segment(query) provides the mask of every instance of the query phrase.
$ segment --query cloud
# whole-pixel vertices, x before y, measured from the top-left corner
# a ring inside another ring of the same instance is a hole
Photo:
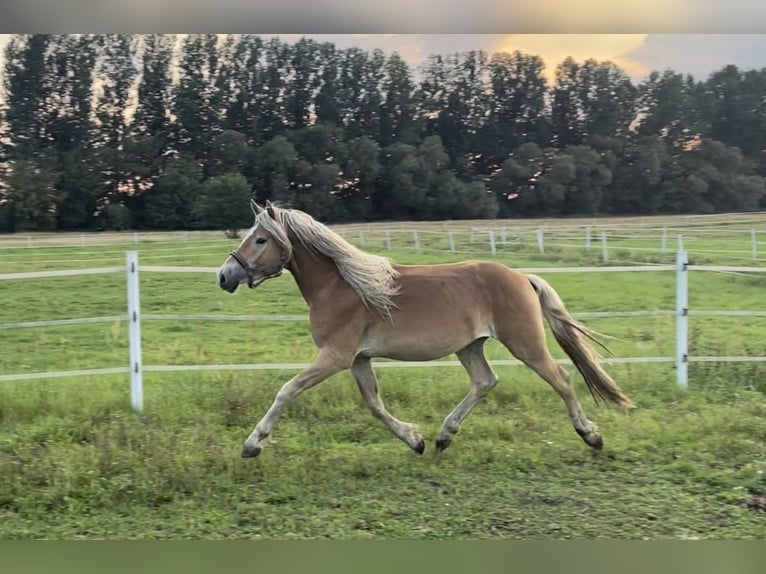
[[[694,3],[685,10],[682,28],[697,35],[707,33],[762,33],[764,18],[764,5],[762,0],[727,0],[723,3],[719,0],[694,0]]]
[[[493,47],[491,51],[500,51],[511,52],[516,50],[539,56],[545,61],[545,74],[549,81],[553,80],[556,67],[569,56],[579,62],[592,58],[598,61],[610,61],[619,66],[634,79],[640,79],[650,71],[646,65],[632,55],[645,44],[649,35],[642,34],[524,34],[506,36]]]
[[[613,0],[579,0],[575,2],[571,0],[494,0],[490,2],[493,21],[506,21],[518,30],[548,32],[585,33],[592,34],[602,32],[669,32],[674,31],[688,24],[687,15],[693,12],[696,0],[624,0],[620,2]]]
[[[726,66],[732,64],[742,69],[760,69],[766,67],[766,34],[740,35],[715,34],[690,34],[686,35],[650,35],[647,40],[631,57],[648,69],[661,71],[669,69],[686,74],[692,74],[697,80],[705,80],[709,74]]]

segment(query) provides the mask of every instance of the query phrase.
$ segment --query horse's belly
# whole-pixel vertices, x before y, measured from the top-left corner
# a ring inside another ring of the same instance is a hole
[[[488,326],[448,330],[436,329],[426,329],[422,328],[409,330],[393,328],[383,329],[372,329],[364,338],[359,352],[370,357],[381,357],[405,361],[428,361],[442,358],[455,353],[478,338],[493,336]]]

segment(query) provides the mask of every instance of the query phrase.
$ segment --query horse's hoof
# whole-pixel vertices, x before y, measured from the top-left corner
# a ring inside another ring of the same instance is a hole
[[[413,449],[418,455],[423,455],[424,452],[426,447],[424,439],[420,438],[422,439],[417,443]]]
[[[444,438],[440,438],[435,441],[436,448],[438,452],[442,452],[447,449],[450,445],[452,441],[452,437],[448,437]]]
[[[244,445],[241,455],[242,458],[255,458],[260,454],[262,450],[262,446],[258,446]]]
[[[601,436],[597,433],[593,432],[587,432],[575,429],[585,443],[596,450],[603,450],[603,440]]]

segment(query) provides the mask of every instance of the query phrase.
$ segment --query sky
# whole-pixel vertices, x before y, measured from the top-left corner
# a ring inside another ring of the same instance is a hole
[[[729,63],[745,69],[766,67],[766,34],[509,34],[350,34],[344,35],[309,34],[305,36],[330,41],[340,47],[358,46],[367,49],[380,48],[387,52],[396,51],[411,65],[421,62],[431,53],[443,54],[471,50],[483,50],[490,52],[518,50],[541,56],[545,62],[548,78],[552,77],[556,66],[569,55],[579,62],[592,57],[599,61],[611,61],[618,65],[636,81],[644,79],[651,71],[668,69],[692,74],[700,80]],[[287,40],[297,40],[301,35],[280,35]]]
[[[490,52],[519,50],[541,56],[546,64],[546,74],[551,78],[556,66],[569,55],[579,62],[592,57],[599,61],[612,61],[623,69],[636,81],[641,81],[653,70],[673,69],[678,72],[690,73],[700,80],[729,63],[745,69],[766,67],[766,34],[350,34],[304,34],[318,40],[329,41],[342,48],[356,46],[369,50],[380,48],[389,53],[396,51],[412,66],[418,66],[432,53],[444,54],[472,50],[483,50]],[[285,41],[294,41],[303,36],[296,34],[279,34]],[[647,9],[660,6],[660,0],[645,0],[644,5]],[[9,35],[0,35],[0,50],[7,42]],[[260,34],[265,38],[278,34]]]

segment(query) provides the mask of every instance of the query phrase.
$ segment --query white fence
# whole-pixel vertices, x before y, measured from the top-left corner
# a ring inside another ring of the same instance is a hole
[[[709,255],[724,254],[729,258],[762,261],[766,220],[761,213],[739,218],[696,222],[690,219],[667,225],[636,221],[553,224],[547,226],[543,220],[539,226],[528,220],[464,223],[460,222],[389,224],[348,224],[333,226],[346,239],[363,247],[375,242],[387,250],[396,249],[412,250],[417,252],[484,253],[495,255],[502,246],[525,244],[534,248],[542,255],[549,249],[573,249],[591,254],[597,250],[604,262],[608,262],[615,252],[666,255],[678,250]],[[81,233],[0,236],[0,251],[24,248],[85,247],[90,246],[172,242],[204,243],[210,245],[212,241],[229,241],[222,232],[202,231],[179,232]],[[690,242],[706,241],[705,248],[684,248],[684,237]],[[672,247],[673,237],[677,237],[677,248]],[[724,244],[722,249],[710,242]]]
[[[126,267],[107,267],[86,269],[0,274],[0,281],[9,280],[36,279],[127,272],[127,314],[111,316],[0,324],[0,331],[11,329],[112,322],[116,320],[127,320],[129,324],[129,355],[127,366],[94,369],[46,372],[34,372],[0,375],[0,382],[67,377],[119,374],[130,374],[131,388],[131,403],[134,410],[141,411],[143,407],[143,372],[155,372],[245,370],[295,370],[305,368],[306,364],[292,363],[185,365],[143,365],[141,350],[141,322],[147,320],[242,321],[308,321],[305,315],[234,316],[230,315],[142,315],[140,309],[139,271],[150,273],[215,273],[217,268],[197,267],[139,266],[137,251],[127,252]],[[766,357],[740,356],[690,356],[688,348],[688,318],[690,314],[701,316],[766,316],[766,311],[690,310],[688,300],[688,274],[690,270],[729,273],[766,273],[766,267],[749,267],[689,265],[686,251],[678,250],[675,265],[610,266],[600,267],[552,267],[519,269],[523,272],[540,274],[561,273],[607,273],[674,272],[676,277],[676,308],[672,310],[577,313],[576,317],[602,317],[676,316],[676,352],[674,357],[632,357],[603,359],[603,363],[676,363],[677,384],[684,389],[688,384],[688,363],[693,362],[766,362]],[[444,367],[461,366],[457,361],[403,362],[376,362],[376,367],[393,368],[420,367]],[[517,360],[493,360],[494,365],[521,365]],[[566,359],[560,363],[570,364]]]

